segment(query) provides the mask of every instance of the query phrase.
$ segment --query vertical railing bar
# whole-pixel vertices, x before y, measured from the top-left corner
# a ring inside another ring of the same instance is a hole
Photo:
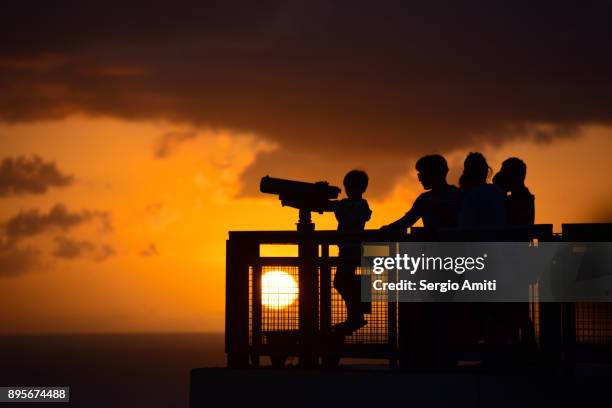
[[[225,342],[228,359],[228,367],[248,367],[249,349],[249,262],[254,252],[250,242],[234,238],[230,233],[230,238],[226,242],[226,337]]]
[[[392,297],[390,292],[387,293],[388,307],[388,341],[393,357],[389,359],[389,364],[393,367],[397,366],[398,344],[398,338],[397,333],[398,329],[397,308],[397,296],[396,292]],[[389,246],[389,256],[395,256],[398,251],[398,243],[392,243],[394,244]],[[394,270],[389,272],[388,282],[397,281],[397,271]]]
[[[261,351],[262,337],[262,298],[261,282],[262,272],[262,267],[259,262],[253,267],[252,298],[252,331],[253,335],[252,342],[252,364],[255,366],[259,366],[259,356]]]
[[[320,328],[322,332],[328,332],[331,326],[331,268],[329,256],[329,243],[325,243],[321,245],[320,279]]]

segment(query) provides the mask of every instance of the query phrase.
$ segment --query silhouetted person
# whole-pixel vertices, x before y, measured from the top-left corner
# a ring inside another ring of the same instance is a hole
[[[489,226],[502,227],[508,224],[506,194],[503,187],[499,186],[505,184],[504,176],[498,176],[495,184],[488,184],[487,180],[490,170],[485,158],[481,153],[469,153],[464,162],[464,171],[460,179],[460,184],[465,193],[458,225],[468,227]],[[483,340],[485,345],[505,348],[516,343],[519,336],[519,328],[523,328],[523,336],[534,337],[529,334],[529,315],[528,304],[500,302],[491,304],[478,304],[472,305],[473,311],[479,321],[480,331],[479,337]]]
[[[533,225],[535,220],[535,199],[524,183],[527,170],[526,164],[520,158],[510,157],[503,162],[500,170],[493,178],[493,183],[499,186],[506,195],[506,206],[508,225]],[[529,303],[508,303],[501,305],[497,305],[497,310],[502,309],[507,318],[506,322],[501,321],[508,330],[503,339],[509,344],[522,344],[532,351],[536,350],[535,330],[530,318]],[[498,331],[503,333],[503,329]]]
[[[507,224],[506,215],[506,207],[504,194],[499,186],[486,183],[491,170],[485,158],[481,153],[475,152],[470,152],[467,156],[464,162],[464,169],[459,181],[461,189],[463,190],[463,198],[458,220],[459,226],[466,227],[491,226],[503,226]]]
[[[448,328],[449,323],[455,315],[452,305],[445,303],[432,304],[428,303],[416,303],[400,302],[399,306],[400,326],[400,347],[402,354],[401,363],[408,364],[411,368],[425,370],[434,367],[450,366],[455,363],[449,358],[452,344]],[[448,165],[444,157],[440,155],[427,155],[420,158],[415,165],[419,180],[426,191],[419,196],[414,202],[411,209],[400,219],[382,228],[404,230],[422,219],[423,225],[427,228],[439,228],[456,226],[461,203],[461,192],[456,186],[447,184]]]
[[[422,193],[414,202],[411,209],[400,219],[382,228],[385,229],[400,229],[404,230],[412,226],[421,218],[425,227],[430,228],[449,227],[456,226],[461,203],[461,192],[456,186],[447,184],[448,165],[445,158],[440,155],[428,155],[420,158],[415,165],[418,174],[418,178],[426,192]]]
[[[361,246],[359,242],[347,243],[339,245],[339,262],[334,279],[334,286],[345,302],[347,311],[347,320],[334,326],[334,331],[343,332],[352,332],[367,324],[363,314],[367,309],[366,304],[361,304],[361,286],[360,277],[355,274],[356,268],[361,263]],[[362,170],[352,170],[346,174],[343,182],[347,198],[333,202],[332,207],[338,223],[338,231],[347,232],[356,232],[363,231],[366,223],[370,218],[372,213],[366,200],[362,197],[368,186],[368,175]]]
[[[520,159],[512,156],[504,161],[500,170],[493,178],[493,183],[499,186],[505,194],[510,194],[506,196],[507,222],[511,225],[533,225],[535,220],[535,197],[525,185],[524,181],[526,176],[527,168],[526,164]]]

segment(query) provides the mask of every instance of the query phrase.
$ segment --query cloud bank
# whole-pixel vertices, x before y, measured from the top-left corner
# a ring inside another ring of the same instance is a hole
[[[28,194],[45,194],[50,187],[65,187],[72,183],[74,177],[62,173],[53,162],[46,162],[40,157],[35,155],[31,157],[21,156],[15,158],[9,157],[4,158],[0,164],[0,198]]]
[[[142,120],[170,120],[198,128],[223,128],[253,133],[279,146],[274,156],[262,154],[244,176],[245,193],[252,192],[253,181],[263,174],[326,176],[320,168],[338,177],[349,168],[362,164],[377,175],[388,174],[383,189],[388,189],[396,172],[411,166],[415,157],[424,153],[449,151],[525,137],[544,142],[570,136],[584,124],[611,124],[612,104],[611,2],[603,1],[580,3],[560,1],[462,2],[450,1],[421,2],[311,1],[180,2],[169,7],[166,2],[146,1],[127,4],[116,1],[70,5],[54,2],[38,4],[35,13],[27,2],[12,3],[0,17],[0,120],[12,122],[59,118],[78,113]],[[190,139],[190,133],[166,135],[155,153],[159,158],[169,155],[176,144]]]
[[[43,212],[38,209],[22,211],[1,224],[0,245],[0,277],[16,276],[35,271],[40,268],[44,261],[44,253],[40,248],[23,242],[28,238],[58,232],[64,233],[84,224],[97,221],[104,232],[112,231],[111,213],[102,211],[85,209],[78,211],[69,211],[64,204],[56,204],[47,212]],[[73,260],[81,258],[87,258],[97,262],[102,262],[115,254],[114,248],[106,244],[99,244],[86,240],[75,239],[64,236],[55,236],[54,241],[55,247],[51,253],[53,257],[66,260]]]
[[[111,231],[112,227],[110,213],[94,210],[85,210],[74,212],[69,211],[63,204],[56,204],[46,214],[37,209],[23,211],[12,217],[4,224],[5,233],[8,240],[17,240],[22,238],[37,235],[49,231],[57,230],[63,232],[82,224],[94,220],[98,220],[105,231]]]
[[[13,243],[4,243],[0,242],[0,277],[12,277],[35,271],[40,267],[41,263],[40,257],[42,252],[38,249],[30,246],[23,248],[18,247]]]

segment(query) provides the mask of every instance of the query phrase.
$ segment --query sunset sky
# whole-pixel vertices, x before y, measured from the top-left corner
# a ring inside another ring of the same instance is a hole
[[[612,182],[609,171],[612,148],[612,98],[611,7],[608,1],[579,6],[512,1],[512,8],[480,2],[427,2],[427,6],[401,2],[377,4],[366,2],[195,2],[182,4],[146,2],[129,6],[108,0],[99,6],[44,2],[34,7],[26,2],[4,7],[0,15],[0,315],[2,333],[53,332],[223,331],[225,240],[229,230],[295,229],[296,212],[257,192],[259,177],[266,175],[310,181],[325,180],[340,186],[343,174],[356,166],[370,173],[370,187],[366,195],[374,214],[366,228],[377,228],[400,217],[421,191],[414,168],[415,159],[426,153],[444,153],[450,164],[449,182],[456,183],[467,151],[482,151],[495,171],[507,156],[520,156],[528,165],[527,184],[536,197],[536,223],[552,223],[558,232],[561,223],[612,221]],[[336,228],[332,214],[314,216],[318,229]]]

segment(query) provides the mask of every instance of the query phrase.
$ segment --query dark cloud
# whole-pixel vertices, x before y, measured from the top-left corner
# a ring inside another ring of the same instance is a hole
[[[140,251],[140,255],[144,257],[150,257],[159,255],[158,249],[154,243],[150,243],[148,246]]]
[[[95,261],[96,262],[102,262],[112,256],[116,253],[113,247],[106,244],[98,245],[87,240],[78,240],[63,236],[59,236],[54,238],[56,246],[52,254],[54,257],[70,260],[86,257]]]
[[[57,204],[46,213],[36,209],[18,213],[3,224],[3,230],[0,236],[0,277],[15,276],[34,271],[41,268],[45,255],[39,248],[32,246],[21,246],[21,239],[55,231],[65,232],[79,225],[97,220],[101,225],[104,231],[112,231],[110,213],[90,210],[83,210],[79,212],[70,212],[63,204]],[[55,247],[51,253],[53,257],[69,260],[80,258],[87,258],[97,262],[102,262],[115,254],[114,248],[106,244],[97,244],[87,240],[78,240],[63,236],[58,236],[54,238]]]
[[[43,265],[44,254],[40,249],[33,246],[20,247],[15,241],[4,241],[0,243],[0,278],[11,277],[46,269]],[[115,250],[110,246],[105,244],[101,245],[97,245],[87,240],[76,240],[61,236],[55,237],[55,248],[50,255],[67,260],[73,260],[81,258],[86,258],[98,262],[102,262],[115,254]]]
[[[155,158],[165,158],[170,155],[173,149],[178,145],[183,142],[197,137],[197,132],[169,132],[164,134],[159,141],[155,151]]]
[[[25,194],[40,194],[44,193],[51,187],[63,187],[69,185],[73,180],[72,176],[63,174],[53,162],[46,162],[40,157],[35,155],[31,157],[20,156],[15,158],[10,157],[4,158],[0,166],[0,197],[4,197]]]
[[[88,241],[84,240],[74,240],[63,236],[59,236],[55,238],[56,247],[52,254],[56,257],[60,258],[69,259],[73,259],[81,257],[86,253],[90,253],[96,249],[96,245]]]
[[[65,232],[79,225],[95,220],[100,222],[104,230],[108,231],[112,230],[110,213],[94,210],[83,210],[79,212],[71,212],[62,204],[57,204],[50,209],[48,213],[43,213],[37,209],[23,211],[8,220],[4,225],[6,238],[10,241],[17,240],[21,238],[37,235],[49,231],[57,230]]]
[[[345,157],[335,157],[332,152],[322,152],[317,155],[313,154],[292,152],[284,149],[280,149],[270,152],[260,153],[257,161],[242,174],[241,195],[261,195],[259,188],[261,177],[267,175],[291,179],[304,179],[311,182],[320,181],[326,181],[343,189],[342,181],[345,173],[354,168],[367,170],[370,180],[367,193],[369,197],[380,195],[390,190],[397,178],[411,164],[406,157],[387,157],[381,154],[377,156]],[[306,168],[308,176],[303,175]]]
[[[279,154],[296,160],[285,160],[284,174],[307,174],[323,161],[308,162],[308,157],[321,157],[351,167],[365,161],[373,172],[383,172],[381,163],[409,163],[421,153],[444,152],[522,137],[548,142],[566,136],[585,123],[612,123],[611,1],[571,2],[567,1],[519,2],[450,1],[406,2],[327,1],[183,2],[179,4],[151,1],[126,4],[109,0],[96,4],[80,4],[12,2],[0,17],[0,121],[23,121],[63,117],[75,112],[147,120],[164,119],[200,127],[224,128],[255,133],[279,145]],[[278,166],[263,154],[245,175],[270,173]],[[168,155],[176,143],[190,138],[188,133],[163,139],[155,154]],[[338,165],[332,177],[339,177],[345,170]]]
[[[4,243],[0,242],[0,277],[5,277],[18,276],[26,273],[35,272],[41,265],[40,257],[41,253],[38,249],[30,246],[23,248],[18,247],[13,243]]]

